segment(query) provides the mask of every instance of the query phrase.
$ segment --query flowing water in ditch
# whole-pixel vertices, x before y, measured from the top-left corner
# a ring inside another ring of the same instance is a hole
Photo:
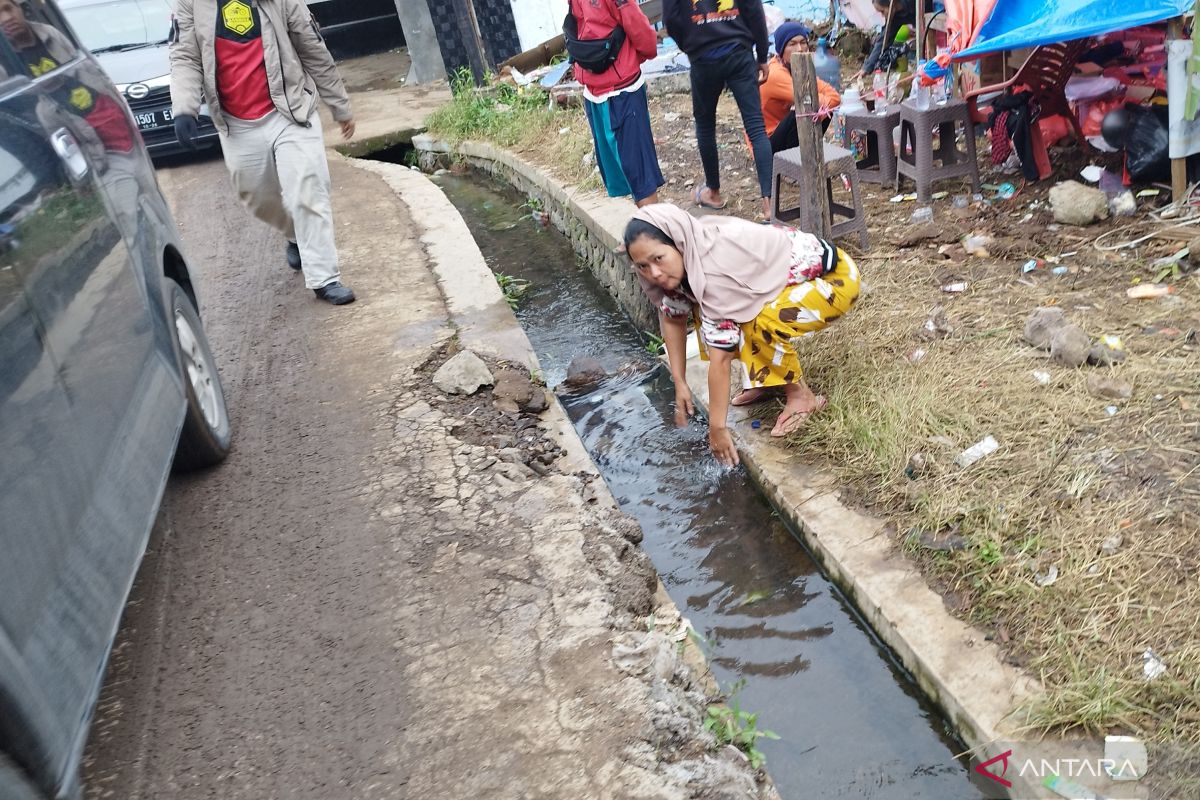
[[[493,271],[530,281],[516,313],[538,354],[548,386],[564,379],[567,365],[577,353],[597,357],[614,375],[590,393],[561,398],[587,448],[623,509],[639,521],[645,533],[644,544],[672,598],[706,640],[704,648],[723,690],[745,680],[739,698],[744,709],[760,712],[759,724],[782,738],[761,743],[771,775],[784,798],[869,798],[873,800],[962,800],[981,796],[954,755],[964,749],[838,589],[833,586],[741,470],[722,470],[709,455],[703,421],[678,430],[672,424],[670,377],[646,351],[638,332],[586,268],[579,266],[568,241],[557,232],[540,228],[526,216],[521,196],[478,175],[468,179],[447,174],[437,180],[464,217]]]

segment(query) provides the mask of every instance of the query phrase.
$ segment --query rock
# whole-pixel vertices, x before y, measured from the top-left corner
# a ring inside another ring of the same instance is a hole
[[[1132,385],[1128,382],[1121,379],[1092,373],[1088,376],[1087,383],[1088,392],[1094,396],[1107,399],[1126,400],[1132,398]]]
[[[1113,555],[1117,553],[1123,544],[1123,539],[1122,535],[1118,533],[1107,537],[1102,543],[1100,548],[1103,555]]]
[[[1097,366],[1111,366],[1125,361],[1127,357],[1126,351],[1110,347],[1101,341],[1093,346],[1089,352],[1088,359],[1088,363]]]
[[[534,386],[530,401],[525,405],[524,409],[527,413],[536,414],[540,414],[548,408],[548,400],[545,390],[538,386]]]
[[[598,360],[589,356],[575,356],[568,366],[567,376],[562,383],[571,388],[578,388],[598,382],[608,375],[607,371]]]
[[[498,409],[505,413],[515,414],[530,403],[534,393],[535,388],[527,375],[513,369],[505,369],[496,370],[493,390],[494,404]]]
[[[494,378],[487,366],[477,355],[465,349],[449,359],[434,373],[433,382],[436,387],[445,393],[470,395],[477,391],[481,386],[493,384]]]
[[[1098,189],[1086,186],[1075,181],[1066,181],[1055,185],[1049,192],[1049,200],[1054,218],[1059,223],[1082,226],[1108,217],[1109,211],[1107,196],[1104,192]]]
[[[1056,307],[1041,307],[1034,310],[1027,319],[1024,331],[1024,339],[1033,346],[1040,349],[1049,349],[1054,333],[1067,324],[1063,311]]]
[[[1057,363],[1074,368],[1082,366],[1087,360],[1090,350],[1090,338],[1081,328],[1072,324],[1065,324],[1054,332],[1051,338],[1050,348],[1051,356]]]

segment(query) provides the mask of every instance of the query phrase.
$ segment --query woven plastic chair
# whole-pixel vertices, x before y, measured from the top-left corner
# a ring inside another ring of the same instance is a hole
[[[866,145],[866,154],[856,162],[859,178],[864,181],[882,184],[894,183],[896,171],[896,159],[893,140],[893,132],[900,120],[900,110],[898,106],[890,106],[884,114],[878,114],[868,111],[844,114],[846,143],[853,132],[863,132]]]
[[[978,194],[981,190],[973,125],[965,101],[955,99],[941,105],[934,104],[925,110],[918,110],[911,99],[901,104],[900,141],[894,190],[899,191],[903,177],[914,179],[919,200],[924,203],[931,202],[931,185],[938,180],[965,176],[971,178],[973,191]],[[961,124],[964,135],[966,152],[959,150],[956,141],[958,129]],[[938,129],[939,147],[933,150],[933,128]]]
[[[831,235],[835,240],[855,232],[859,234],[861,248],[865,251],[870,247],[866,220],[863,210],[858,173],[853,155],[847,150],[825,142],[823,152],[826,171],[826,185],[829,201]],[[780,208],[780,192],[784,180],[795,183],[802,195],[815,189],[809,185],[813,177],[801,162],[800,148],[792,148],[775,154],[773,161],[773,171],[772,220],[785,222],[799,219],[800,229],[814,232],[821,227],[807,217],[807,207],[803,205],[787,208]],[[847,206],[833,201],[833,180],[843,174],[849,179],[853,206]]]

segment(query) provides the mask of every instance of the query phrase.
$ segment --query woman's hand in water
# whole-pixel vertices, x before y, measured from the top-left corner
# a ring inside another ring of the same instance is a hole
[[[690,417],[694,415],[694,406],[690,387],[682,381],[677,381],[675,387],[675,424],[679,427],[686,427]]]
[[[710,427],[709,434],[709,440],[710,448],[718,461],[725,466],[736,466],[740,463],[737,451],[728,428],[722,427]]]

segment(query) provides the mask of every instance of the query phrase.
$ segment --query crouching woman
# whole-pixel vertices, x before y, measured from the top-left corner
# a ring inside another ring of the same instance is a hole
[[[696,316],[701,349],[709,358],[709,444],[715,456],[722,464],[735,465],[739,459],[727,426],[731,362],[736,358],[743,366],[743,390],[731,403],[746,406],[782,391],[786,403],[770,434],[781,438],[799,428],[810,415],[822,409],[827,401],[806,386],[792,339],[819,331],[848,311],[859,297],[859,271],[849,256],[830,243],[807,233],[780,226],[767,226],[725,216],[694,217],[674,205],[656,204],[640,208],[625,228],[624,243],[643,290],[658,311],[662,336],[669,356],[676,397],[675,420],[681,426],[695,410],[686,378],[686,338],[689,317]]]

